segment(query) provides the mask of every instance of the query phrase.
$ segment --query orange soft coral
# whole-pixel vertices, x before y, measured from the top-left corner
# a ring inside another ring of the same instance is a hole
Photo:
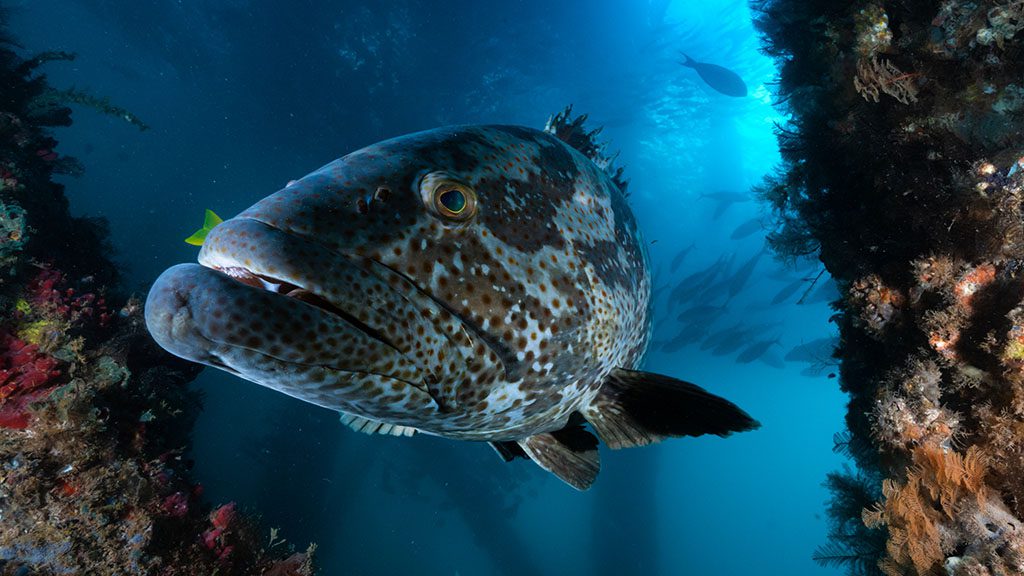
[[[1007,509],[995,492],[986,485],[987,459],[979,448],[972,446],[963,454],[933,445],[922,445],[912,451],[913,464],[908,469],[906,480],[902,482],[891,479],[883,480],[883,502],[864,510],[862,518],[867,527],[888,527],[887,556],[880,561],[879,568],[889,576],[919,575],[932,574],[944,566],[952,574],[957,567],[980,566],[986,568],[985,574],[1008,574],[1024,572],[1024,531],[1018,528],[1021,524]]]
[[[979,290],[992,283],[996,278],[997,269],[992,263],[985,263],[978,266],[970,268],[960,277],[954,287],[954,296],[958,304],[965,308],[970,309],[974,296]]]
[[[902,309],[906,300],[903,294],[889,286],[877,275],[872,274],[859,279],[852,283],[849,292],[848,300],[851,306],[858,310],[858,316],[868,330],[877,337],[881,337],[889,325],[900,320]]]

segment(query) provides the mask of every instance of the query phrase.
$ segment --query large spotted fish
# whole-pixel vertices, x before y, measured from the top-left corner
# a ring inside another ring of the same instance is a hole
[[[545,132],[517,126],[462,126],[434,129],[377,143],[328,164],[209,230],[196,263],[173,266],[156,279],[146,302],[147,327],[160,345],[178,356],[218,368],[289,395],[342,413],[342,421],[361,431],[408,436],[417,431],[451,438],[490,442],[504,459],[526,456],[578,489],[590,487],[599,469],[597,439],[582,426],[586,423],[612,448],[644,445],[671,436],[724,435],[757,427],[757,423],[735,405],[692,384],[639,370],[650,334],[650,277],[644,244],[617,178],[608,174],[593,139],[567,111],[553,118]]]

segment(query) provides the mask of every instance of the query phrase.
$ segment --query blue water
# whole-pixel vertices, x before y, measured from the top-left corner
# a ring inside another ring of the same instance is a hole
[[[24,0],[15,3],[12,29],[30,50],[57,49],[79,53],[76,62],[47,66],[52,85],[85,88],[129,109],[153,127],[147,132],[89,109],[77,109],[74,126],[59,131],[60,152],[81,158],[87,174],[66,181],[74,213],[108,217],[117,259],[140,294],[166,266],[195,259],[196,250],[181,241],[198,226],[207,206],[227,217],[337,156],[387,137],[452,123],[513,123],[541,127],[549,114],[570,103],[604,128],[630,180],[631,204],[645,231],[659,282],[671,285],[728,252],[740,263],[762,249],[763,233],[731,241],[732,229],[760,213],[757,202],[739,203],[714,220],[714,204],[697,196],[703,192],[749,190],[777,161],[770,90],[772,63],[759,54],[746,3],[735,0],[512,2],[194,0],[190,1]],[[649,448],[603,453],[603,469],[593,489],[579,494],[527,462],[502,463],[487,446],[419,436],[401,439],[363,436],[341,427],[334,414],[207,369],[195,383],[207,398],[195,435],[195,475],[212,501],[234,500],[255,511],[299,548],[315,540],[324,574],[724,574],[830,574],[810,560],[814,548],[825,541],[823,478],[843,463],[832,451],[832,435],[843,428],[844,400],[828,370],[808,377],[807,364],[779,363],[790,347],[833,334],[826,303],[767,305],[779,288],[800,275],[766,257],[719,324],[765,323],[757,338],[781,338],[765,358],[745,365],[690,344],[671,354],[652,349],[646,369],[691,380],[738,403],[764,424],[761,430],[732,437],[672,440]],[[751,88],[749,97],[735,100],[716,93],[678,62],[678,51],[736,70]],[[681,329],[663,297],[657,304],[655,341],[669,340]],[[693,240],[698,246],[675,275],[666,274],[669,260]]]

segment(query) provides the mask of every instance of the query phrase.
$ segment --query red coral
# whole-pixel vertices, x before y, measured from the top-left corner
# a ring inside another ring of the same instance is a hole
[[[36,151],[36,155],[43,160],[48,162],[52,162],[58,159],[58,154],[55,152],[47,148],[42,148]]]
[[[95,320],[101,327],[106,326],[111,317],[104,298],[92,292],[79,294],[74,288],[68,287],[64,274],[59,271],[51,269],[43,269],[26,287],[25,298],[35,308],[46,313],[57,315],[66,319],[73,324],[78,324],[88,320]]]
[[[23,341],[8,333],[0,333],[0,427],[12,429],[26,429],[31,419],[27,409],[30,404],[46,398],[59,384],[57,380],[61,375],[57,360],[40,352],[38,347]]]
[[[189,508],[189,498],[187,494],[179,491],[165,497],[161,504],[162,511],[172,517],[181,518],[187,515]]]

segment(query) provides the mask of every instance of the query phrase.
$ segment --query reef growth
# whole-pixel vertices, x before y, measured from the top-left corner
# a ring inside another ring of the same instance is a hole
[[[831,543],[820,548],[815,559],[824,564],[846,564],[851,573],[987,575],[1024,573],[1024,306],[1024,99],[1022,95],[1024,1],[895,1],[761,0],[754,2],[766,51],[780,66],[779,96],[792,120],[778,130],[784,165],[759,190],[777,218],[769,243],[782,258],[817,255],[841,287],[844,298],[834,303],[840,328],[841,386],[850,396],[845,432],[837,437],[837,449],[854,459],[859,470],[834,473],[826,483],[833,493]]]
[[[231,503],[212,509],[202,499],[202,487],[190,479],[187,455],[192,425],[200,407],[199,395],[187,387],[198,368],[161,352],[144,329],[139,301],[119,290],[117,268],[111,263],[102,220],[71,217],[62,186],[50,180],[53,173],[79,171],[79,163],[60,154],[49,127],[71,125],[71,110],[62,103],[70,101],[95,106],[144,128],[138,118],[106,101],[75,92],[55,92],[37,70],[44,62],[72,58],[66,53],[49,53],[24,60],[2,33],[4,12],[0,10],[0,255],[0,575],[111,574],[220,574],[311,575],[311,549],[298,552]]]

